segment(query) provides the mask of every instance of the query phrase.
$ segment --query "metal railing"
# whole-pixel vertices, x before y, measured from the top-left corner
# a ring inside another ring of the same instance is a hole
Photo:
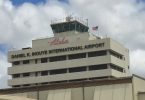
[[[51,20],[51,24],[55,24],[60,23],[71,21],[77,21],[87,26],[88,26],[88,19],[81,18],[77,17],[65,17],[67,18],[57,19]]]

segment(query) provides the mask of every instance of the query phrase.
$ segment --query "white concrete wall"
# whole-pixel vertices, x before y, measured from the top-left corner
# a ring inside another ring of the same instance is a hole
[[[38,83],[47,82],[57,81],[68,80],[79,79],[90,78],[98,76],[97,77],[111,76],[115,76],[117,74],[112,74],[112,69],[105,69],[103,70],[88,71],[80,72],[71,73],[61,74],[53,75],[43,76],[33,77],[17,78],[10,80],[8,82],[9,85],[13,85],[28,84]]]
[[[138,92],[145,92],[145,79],[140,78],[135,76],[133,76],[133,84],[132,82],[133,86],[133,90],[134,100],[138,100]],[[145,100],[145,98],[143,99]]]
[[[0,100],[35,100],[37,99],[26,98],[28,97],[16,96],[4,95],[0,95]]]
[[[139,93],[138,96],[138,100],[145,100],[145,93]]]
[[[42,71],[49,70],[58,69],[69,68],[82,66],[95,65],[110,63],[111,63],[111,56],[109,55],[105,55],[107,56],[93,57],[89,58],[85,58],[79,59],[69,60],[54,62],[43,63],[35,64],[30,64],[18,66],[13,67],[9,67],[8,69],[8,73],[11,74],[22,73],[31,72]]]
[[[71,89],[61,89],[59,90],[50,90],[48,93],[47,100],[72,100],[71,97]],[[78,100],[79,100],[79,99],[78,98]]]
[[[119,84],[105,85],[97,86],[85,87],[73,88],[63,89],[51,90],[39,91],[25,92],[26,93],[25,96],[30,98],[37,99],[35,98],[39,97],[39,100],[133,100],[132,89],[132,84],[130,83],[126,83],[124,84]],[[23,97],[24,96],[24,92],[23,94],[23,95],[20,93],[16,93],[16,94],[14,93],[13,95],[17,95],[18,97],[18,95]],[[36,92],[37,92],[38,95],[39,93],[39,96],[36,95]],[[11,95],[10,93],[9,95]]]
[[[107,100],[105,99],[110,100],[132,100],[132,85],[130,84],[117,84],[119,85],[114,85],[104,86],[106,85],[102,86],[96,86],[94,94],[94,100]]]

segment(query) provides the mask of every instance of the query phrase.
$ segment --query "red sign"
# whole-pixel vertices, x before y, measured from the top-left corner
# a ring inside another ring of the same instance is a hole
[[[49,42],[47,42],[51,45],[56,45],[69,43],[68,38],[67,40],[64,36],[63,38],[56,38],[53,40]]]

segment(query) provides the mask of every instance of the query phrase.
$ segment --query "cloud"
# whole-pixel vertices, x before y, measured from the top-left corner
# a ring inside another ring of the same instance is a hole
[[[7,68],[11,66],[11,64],[7,62],[7,58],[6,55],[1,52],[0,53],[0,88],[2,88],[7,87],[7,83],[8,77],[7,72]]]
[[[65,13],[65,11],[63,7],[59,6],[55,5],[56,2],[59,5],[60,5],[60,3],[56,1],[55,2],[50,0],[49,3],[37,5],[35,5],[31,3],[24,3],[23,5],[16,7],[12,5],[11,1],[7,0],[2,0],[0,3],[1,7],[0,12],[1,13],[0,16],[0,36],[4,36],[2,37],[0,37],[0,43],[6,43],[17,48],[21,48],[27,46],[31,46],[31,40],[34,39],[42,37],[49,37],[53,36],[52,29],[51,31],[50,24],[52,19],[57,18],[64,15]],[[8,35],[3,35],[6,34]]]
[[[106,0],[70,0],[70,4],[73,11],[79,13],[79,15],[88,17],[90,26],[94,26],[98,25],[99,27],[98,33],[102,36],[104,36],[106,35],[115,39],[120,42],[124,45],[130,50],[131,68],[132,72],[142,76],[145,77],[145,69],[145,63],[143,63],[143,61],[145,50],[144,42],[145,36],[145,7],[145,3],[138,0]],[[139,73],[141,72],[142,74]]]
[[[0,89],[7,88],[8,88],[8,85],[7,80],[9,79],[8,75],[3,75],[2,77],[1,75],[0,82]]]
[[[7,70],[6,67],[7,68],[9,64],[7,63],[7,59],[6,55],[4,55],[1,51],[0,54],[0,78],[3,74],[7,74]],[[5,68],[2,67],[4,66]]]
[[[143,50],[137,49],[139,50],[136,50],[132,51],[130,55],[131,56],[130,58],[131,60],[130,59],[131,63],[131,69],[132,73],[134,73],[141,76],[145,76],[145,51]]]

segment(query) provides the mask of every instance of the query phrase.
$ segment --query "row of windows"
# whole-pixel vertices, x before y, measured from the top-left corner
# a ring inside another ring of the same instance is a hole
[[[80,72],[90,70],[88,71],[97,70],[107,69],[107,64],[102,64],[100,65],[92,65],[88,67],[84,66],[72,68],[64,69],[58,69],[46,71],[36,72],[35,71],[35,75],[33,73],[33,77],[34,76],[38,76],[38,72],[40,76],[52,75],[61,74],[69,73]],[[115,65],[111,64],[110,63],[110,68],[116,70],[120,72],[124,72],[124,69]],[[30,76],[30,73],[25,73],[21,74],[21,77],[26,77]],[[19,78],[20,76],[20,74],[15,74],[14,73],[13,78]]]
[[[124,56],[114,51],[110,51],[110,54],[120,59],[124,59],[125,61],[125,58],[123,57]]]
[[[31,62],[29,60],[25,60],[24,59],[23,64],[29,64]],[[20,63],[20,61],[17,61],[13,62],[13,65],[19,65]]]
[[[41,58],[41,63],[53,62],[58,61],[63,61],[69,59],[67,60],[77,59],[86,58],[87,56],[86,57],[87,53],[89,58],[90,57],[102,56],[107,55],[107,51],[96,51],[92,52],[84,53],[73,54],[66,56],[67,55],[57,56],[46,58]],[[124,58],[123,57],[123,56],[119,54],[112,51],[110,51],[110,54],[120,59]],[[25,64],[29,64],[30,62],[30,60],[25,60],[21,63]],[[13,65],[19,65],[20,63],[20,61],[17,61],[13,62]],[[37,58],[36,60],[35,58],[35,64],[39,63],[38,62]]]
[[[30,73],[24,73],[23,72],[22,77],[26,77],[30,76]],[[13,78],[19,78],[20,76],[20,74],[15,74],[14,73]]]
[[[111,69],[117,70],[118,71],[123,72],[126,71],[122,68],[112,64],[110,64]]]

